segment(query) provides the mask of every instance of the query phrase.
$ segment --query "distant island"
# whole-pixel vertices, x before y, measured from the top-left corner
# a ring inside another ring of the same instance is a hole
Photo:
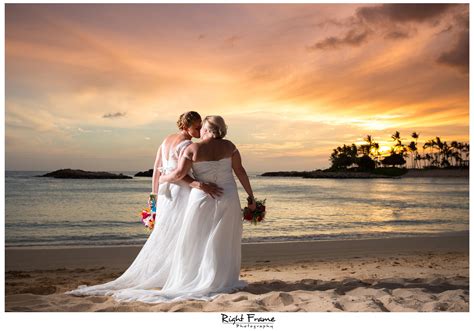
[[[121,173],[117,175],[117,174],[106,172],[98,172],[86,171],[78,169],[73,169],[67,168],[69,169],[62,169],[51,172],[44,175],[40,175],[35,177],[48,177],[61,178],[84,179],[133,179],[133,177],[127,176]]]
[[[135,177],[152,177],[153,175],[153,169],[149,169],[149,170],[141,172],[136,173],[134,176]]]
[[[405,172],[401,171],[396,173],[389,174],[385,174],[373,172],[351,170],[340,171],[333,171],[330,169],[319,169],[311,171],[288,171],[266,172],[260,176],[273,177],[291,177],[314,178],[399,178]]]
[[[313,178],[392,178],[396,179],[404,177],[469,177],[469,169],[466,167],[460,168],[456,168],[436,168],[418,169],[394,168],[390,171],[391,168],[380,168],[375,171],[366,171],[348,170],[333,171],[330,169],[307,171],[288,171],[266,172],[260,175],[262,176],[271,177],[290,177]]]
[[[407,144],[402,143],[401,135],[397,130],[391,137],[394,143],[387,155],[380,152],[382,146],[369,135],[364,138],[365,143],[358,146],[355,144],[339,146],[335,148],[330,156],[331,167],[323,170],[319,169],[311,171],[288,171],[266,172],[261,176],[273,176],[313,178],[390,178],[413,177],[469,177],[469,143],[454,141],[450,143],[443,141],[438,137],[427,140],[422,146],[422,154],[418,145],[419,133],[415,132],[411,134],[412,141]],[[406,168],[406,159],[411,160],[411,168]]]

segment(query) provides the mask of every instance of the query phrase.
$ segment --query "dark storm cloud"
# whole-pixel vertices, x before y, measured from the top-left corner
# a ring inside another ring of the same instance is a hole
[[[103,115],[103,118],[113,118],[124,117],[126,113],[125,112],[121,113],[123,112],[118,112],[114,113],[110,113]]]
[[[449,25],[440,31],[435,34],[438,35],[452,31],[453,27],[452,23],[451,25],[450,23]]]
[[[358,8],[356,11],[356,16],[365,21],[371,23],[398,22],[410,22],[408,21],[418,22],[433,21],[440,16],[452,8],[458,6],[458,4],[383,4],[379,6],[370,6]]]
[[[462,73],[469,74],[469,30],[465,30],[459,33],[457,41],[455,45],[451,50],[444,52],[438,57],[436,61],[441,64],[451,66],[459,69]]]
[[[363,29],[359,29],[355,28],[348,31],[345,36],[341,37],[342,38],[336,37],[328,37],[321,41],[316,43],[308,48],[309,50],[326,49],[333,48],[338,48],[341,46],[358,46],[367,41],[368,37],[372,32],[371,30],[367,28]]]
[[[354,15],[344,20],[329,19],[319,23],[319,27],[329,24],[336,25],[341,27],[348,26],[350,30],[343,36],[329,36],[306,48],[310,51],[333,49],[345,46],[358,47],[370,40],[375,31],[381,31],[385,40],[398,40],[410,38],[416,34],[417,30],[414,24],[430,23],[434,26],[439,25],[440,21],[449,11],[452,15],[452,21],[442,30],[433,35],[440,35],[448,32],[453,33],[457,43],[451,48],[441,53],[436,59],[436,63],[457,68],[467,74],[469,70],[469,8],[467,4],[382,4],[378,5],[364,6],[357,8]]]
[[[460,28],[469,29],[469,12],[467,9],[465,12],[458,14],[455,15],[455,21],[456,23]]]
[[[404,39],[409,38],[416,33],[416,29],[413,29],[413,33],[399,29],[400,24],[410,22],[420,23],[429,21],[435,25],[439,24],[438,19],[448,11],[455,7],[462,8],[459,4],[383,4],[374,6],[364,6],[356,9],[355,15],[344,20],[338,21],[331,18],[322,22],[318,23],[318,26],[325,26],[329,24],[339,26],[348,26],[351,30],[343,37],[331,36],[317,42],[311,46],[307,47],[308,50],[334,49],[340,46],[351,46],[356,47],[368,41],[372,31],[384,30],[384,39]],[[465,15],[460,15],[457,19],[458,24],[466,25],[465,20]]]
[[[324,28],[329,25],[333,25],[341,27],[345,26],[347,23],[342,22],[344,21],[339,21],[335,19],[331,18],[330,18],[316,24],[314,25],[319,28]]]
[[[399,30],[393,30],[395,31],[391,31],[384,35],[384,38],[387,39],[405,39],[410,37],[410,35],[408,32]]]
[[[469,74],[469,14],[468,7],[462,7],[463,11],[461,13],[457,13],[454,17],[454,23],[444,30],[439,33],[451,30],[456,26],[458,31],[455,45],[451,49],[444,52],[436,59],[436,62],[442,65],[447,65],[456,68],[465,74]]]

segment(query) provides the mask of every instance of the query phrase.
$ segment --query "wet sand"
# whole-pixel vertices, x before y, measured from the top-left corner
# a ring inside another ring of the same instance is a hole
[[[469,311],[469,238],[466,232],[427,237],[354,240],[242,244],[242,259],[241,278],[249,282],[247,287],[235,293],[224,294],[209,302],[193,300],[169,303],[150,304],[139,302],[120,303],[107,296],[74,297],[63,293],[82,284],[93,285],[116,279],[131,263],[140,250],[139,246],[69,248],[6,248],[6,311],[230,311],[234,312],[255,311],[309,311],[313,312],[326,311]]]

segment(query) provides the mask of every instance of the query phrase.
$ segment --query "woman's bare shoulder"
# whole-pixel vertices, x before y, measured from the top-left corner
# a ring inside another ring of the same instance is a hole
[[[231,141],[226,139],[221,140],[225,143],[228,148],[234,150],[236,148],[235,144]]]
[[[187,149],[188,149],[193,152],[198,150],[200,146],[199,142],[192,142],[188,145]]]
[[[176,133],[172,133],[174,134],[170,134],[164,138],[162,144],[166,144],[167,145],[171,143],[171,144],[178,143],[184,139],[184,137],[183,136]],[[180,138],[182,137],[183,139]]]

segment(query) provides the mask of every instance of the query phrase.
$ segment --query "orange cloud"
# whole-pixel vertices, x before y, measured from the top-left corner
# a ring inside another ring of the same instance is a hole
[[[116,164],[117,154],[126,149],[129,160],[137,160],[136,169],[148,168],[161,138],[176,130],[174,122],[179,114],[187,110],[198,110],[202,115],[221,114],[229,124],[229,137],[244,151],[249,165],[256,170],[276,170],[277,165],[290,169],[310,169],[328,166],[330,153],[336,146],[353,142],[368,134],[385,141],[397,129],[407,136],[414,131],[421,132],[421,138],[436,134],[446,139],[469,140],[469,78],[466,74],[466,36],[468,32],[468,5],[426,5],[414,6],[407,4],[360,5],[356,4],[230,4],[198,4],[83,5],[6,4],[6,113],[7,167],[17,167],[27,154],[43,149],[43,166],[58,167],[57,163],[48,163],[48,152],[54,150],[56,162],[62,153],[72,160],[78,155],[102,155],[104,166]],[[101,141],[99,149],[92,141]],[[129,166],[134,161],[122,161]]]

